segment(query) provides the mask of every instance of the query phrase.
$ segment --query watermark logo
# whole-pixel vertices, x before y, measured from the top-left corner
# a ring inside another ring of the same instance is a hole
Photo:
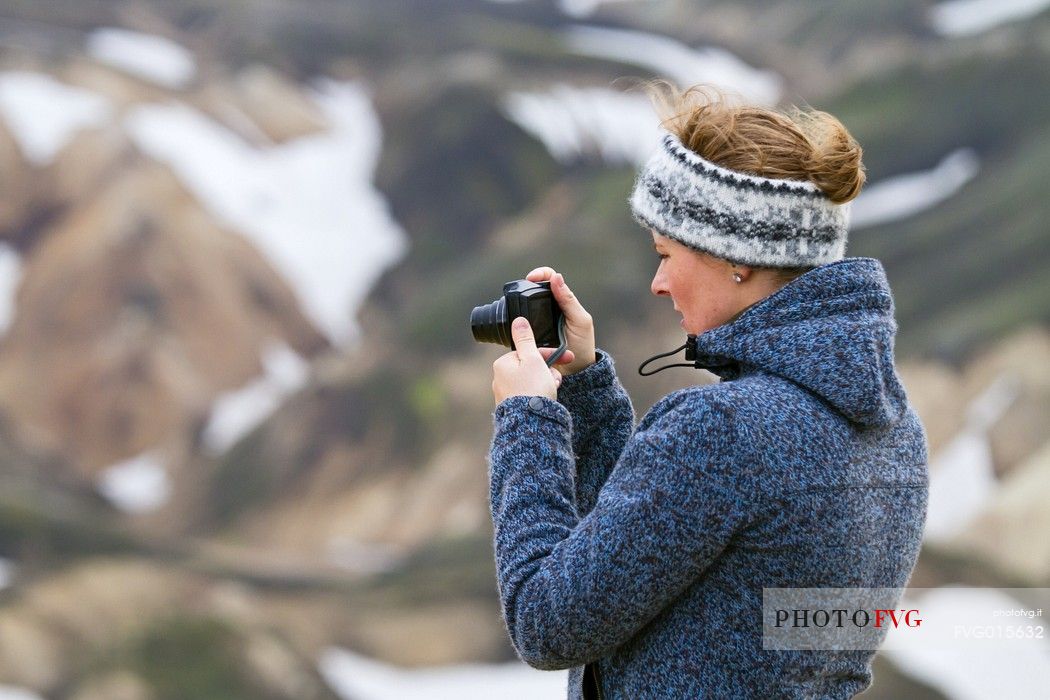
[[[871,650],[882,648],[1015,648],[1020,645],[1048,645],[1042,605],[1050,606],[1050,589],[984,589],[947,587],[936,589],[869,588],[763,588],[763,648],[778,650]],[[1030,601],[1032,605],[1022,605],[1019,601]]]
[[[864,609],[849,610],[844,608],[826,609],[796,608],[792,609],[777,608],[775,612],[777,628],[789,627],[802,628],[816,627],[821,628],[831,626],[841,628],[851,624],[859,629],[870,626],[881,629],[884,623],[897,627],[903,625],[910,627],[919,627],[922,621],[918,609],[876,609],[871,611]]]

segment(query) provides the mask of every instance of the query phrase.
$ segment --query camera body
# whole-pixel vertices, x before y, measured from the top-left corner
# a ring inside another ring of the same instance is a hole
[[[488,304],[474,308],[470,316],[471,330],[476,341],[500,344],[515,349],[511,332],[511,321],[520,316],[525,317],[531,325],[538,347],[556,347],[560,345],[559,328],[562,312],[554,298],[548,282],[533,282],[526,280],[515,280],[504,284],[502,297]]]

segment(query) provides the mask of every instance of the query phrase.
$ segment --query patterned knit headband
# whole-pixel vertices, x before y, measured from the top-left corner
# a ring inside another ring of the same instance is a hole
[[[760,177],[724,168],[705,159],[686,147],[669,132],[662,140],[661,146],[639,173],[629,201],[634,218],[641,224],[690,247],[739,264],[761,267],[792,267],[815,266],[843,259],[849,221],[849,203],[834,204],[813,182]]]

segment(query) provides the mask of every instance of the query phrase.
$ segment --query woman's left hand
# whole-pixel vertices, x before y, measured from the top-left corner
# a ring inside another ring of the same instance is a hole
[[[543,396],[553,399],[557,399],[557,393],[561,380],[561,374],[555,369],[546,365],[544,357],[536,344],[533,332],[527,320],[523,317],[517,317],[512,324],[512,334],[516,350],[506,353],[493,363],[494,378],[492,384],[493,394],[497,405],[506,399],[515,396]],[[559,360],[557,364],[568,363],[572,358],[568,351]],[[549,349],[548,357],[554,349]]]

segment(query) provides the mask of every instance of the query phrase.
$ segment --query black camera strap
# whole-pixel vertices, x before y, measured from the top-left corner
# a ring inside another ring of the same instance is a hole
[[[694,334],[688,334],[686,343],[672,351],[655,355],[644,362],[639,366],[638,371],[641,376],[650,376],[660,371],[674,367],[683,367],[700,368],[701,364],[697,359],[697,336]],[[658,359],[675,355],[684,349],[685,351],[685,358],[689,363],[679,363],[669,364],[648,372],[644,371],[645,367],[654,361]]]
[[[551,367],[562,356],[567,348],[567,340],[565,334],[565,327],[566,323],[564,315],[562,315],[559,320],[558,329],[559,340],[560,344],[558,348],[546,361],[546,366]]]

